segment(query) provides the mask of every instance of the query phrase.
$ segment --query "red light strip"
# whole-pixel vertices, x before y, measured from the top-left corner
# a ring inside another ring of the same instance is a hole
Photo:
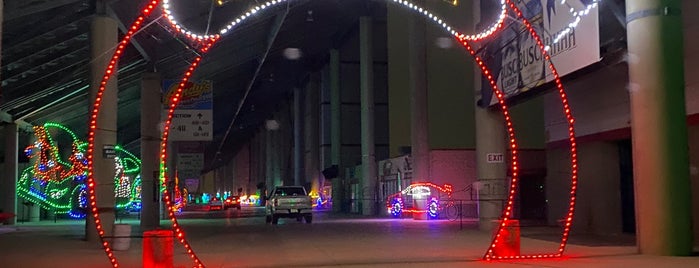
[[[218,35],[210,35],[206,33],[203,34],[189,31],[185,26],[178,23],[176,18],[173,13],[170,4],[171,0],[162,0],[162,6],[163,16],[167,19],[172,29],[181,34],[190,40],[197,42],[205,42],[212,39],[218,39],[219,35],[223,35],[230,34],[235,27],[243,23],[248,19],[270,7],[278,5],[283,3],[290,2],[290,0],[274,0],[253,6],[245,13],[227,23],[223,28],[219,30]],[[392,2],[401,5],[418,13],[427,19],[432,21],[457,38],[474,41],[484,39],[494,34],[497,30],[501,28],[506,16],[506,7],[505,0],[499,0],[501,9],[499,13],[498,20],[479,33],[466,35],[457,31],[450,26],[437,15],[422,7],[407,0],[387,0],[387,2]]]
[[[164,194],[166,205],[168,208],[168,214],[172,224],[175,234],[175,236],[184,247],[188,255],[194,262],[196,267],[205,267],[201,261],[191,247],[188,241],[186,240],[184,232],[181,228],[173,211],[173,204],[170,199],[169,192],[167,189],[168,179],[166,172],[167,168],[167,145],[169,134],[169,132],[175,110],[180,101],[180,97],[184,88],[201,61],[202,57],[198,55],[185,73],[175,93],[170,100],[170,106],[162,137],[161,143],[160,166],[161,166],[160,173],[162,184],[165,189]],[[218,38],[212,38],[201,50],[202,54],[206,54],[216,42]]]
[[[401,193],[406,194],[413,188],[420,186],[431,187],[436,189],[449,195],[449,196],[452,194],[453,190],[453,186],[450,184],[445,184],[442,186],[440,186],[430,182],[420,182],[418,183],[414,183],[410,185],[400,192],[399,192],[395,194],[399,194]]]
[[[94,143],[95,131],[97,127],[97,116],[99,112],[103,93],[106,88],[107,82],[111,79],[121,55],[133,36],[141,27],[143,22],[151,13],[154,7],[158,4],[159,0],[153,0],[142,12],[129,29],[127,33],[120,42],[103,76],[95,101],[91,115],[90,126],[88,136],[88,184],[90,203],[97,230],[105,252],[113,267],[119,267],[118,261],[113,253],[109,242],[104,239],[104,232],[96,205],[95,184],[93,173]],[[169,209],[169,215],[173,224],[175,235],[183,245],[197,267],[204,267],[202,263],[192,249],[190,245],[186,240],[184,234],[177,221],[172,210],[172,204],[166,189],[165,194],[166,203]],[[172,103],[166,127],[165,137],[161,145],[167,144],[167,135],[174,109],[179,101],[179,96],[183,88],[183,83],[181,83],[176,94],[171,101]],[[198,57],[190,67],[183,80],[185,82],[189,79],[202,57]],[[211,47],[217,39],[207,40],[208,41],[201,50],[202,53],[206,53]],[[162,167],[161,174],[164,178],[163,185],[167,185],[167,178],[164,174],[165,166]],[[163,156],[166,156],[167,150],[165,145],[161,155],[161,163],[164,163]]]
[[[476,52],[470,45],[467,40],[461,39],[462,44],[469,52],[472,55],[479,66],[483,75],[487,78],[497,98],[504,116],[507,128],[509,148],[511,152],[511,159],[512,177],[510,185],[508,198],[498,230],[489,247],[485,258],[490,259],[494,249],[501,235],[502,229],[506,224],[512,215],[513,203],[518,183],[518,177],[519,164],[517,160],[517,144],[513,125],[508,108],[505,102],[505,97],[502,91],[497,87],[497,83],[494,79],[490,71],[480,57],[476,56]]]
[[[531,24],[522,14],[522,13],[512,0],[506,0],[510,7],[524,23],[531,35],[535,40],[540,49],[552,72],[557,89],[561,100],[568,125],[571,159],[571,184],[569,205],[568,212],[565,218],[565,223],[560,245],[556,254],[532,255],[526,257],[535,258],[545,258],[558,257],[562,256],[567,243],[574,214],[578,179],[577,145],[575,139],[575,135],[574,124],[575,120],[572,114],[568,99],[558,73],[551,60],[551,57],[545,49],[545,46],[540,37]]]
[[[401,211],[405,213],[418,213],[416,214],[426,213],[427,211],[427,210],[411,209],[402,209]]]
[[[482,73],[488,78],[497,96],[505,117],[508,128],[509,142],[512,153],[512,167],[513,173],[507,205],[503,213],[503,218],[496,234],[484,258],[487,260],[548,258],[561,256],[565,248],[569,233],[574,211],[575,197],[577,186],[577,154],[574,129],[574,122],[565,92],[558,73],[550,60],[550,56],[546,52],[540,38],[531,25],[523,16],[521,12],[511,0],[505,0],[511,9],[521,18],[529,31],[537,42],[554,75],[555,80],[564,108],[569,125],[569,137],[571,144],[571,158],[572,180],[570,205],[559,250],[557,254],[544,254],[509,256],[494,256],[493,250],[502,232],[502,228],[510,218],[518,181],[517,147],[511,120],[502,92],[498,88],[488,69],[480,58],[475,56],[475,52],[464,37],[458,38],[474,57],[481,68]],[[142,15],[138,17],[120,43],[112,58],[103,78],[94,103],[88,136],[88,182],[90,202],[98,233],[105,251],[114,268],[119,266],[116,258],[113,254],[108,242],[104,240],[104,232],[96,205],[95,185],[93,174],[94,139],[101,98],[108,82],[125,47],[130,43],[130,39],[141,26],[142,22],[151,12],[154,6],[158,4],[159,0],[154,0],[142,11]],[[179,97],[185,84],[199,64],[201,57],[197,57],[185,74],[179,86],[175,95],[171,100],[171,104],[161,144],[161,175],[163,179],[163,185],[167,185],[166,166],[165,160],[167,156],[167,138],[174,110],[179,102]],[[203,265],[185,238],[184,233],[181,229],[174,214],[170,209],[169,215],[178,240],[182,243],[197,267],[203,267]],[[202,53],[206,53],[220,37],[216,36],[215,38],[205,39],[200,42],[205,45],[201,50]],[[167,207],[173,208],[166,188],[165,196]],[[504,25],[500,24],[499,29]]]
[[[509,142],[512,153],[512,177],[507,204],[497,231],[484,257],[485,260],[539,259],[542,258],[554,258],[561,257],[565,249],[568,239],[574,213],[575,201],[575,196],[577,188],[577,173],[578,169],[577,160],[577,148],[575,140],[574,121],[565,91],[557,71],[551,61],[550,55],[546,52],[545,47],[539,36],[533,28],[527,19],[523,17],[521,12],[511,0],[506,0],[511,10],[515,12],[525,25],[530,33],[537,43],[553,74],[554,78],[569,126],[569,134],[571,158],[571,169],[572,175],[569,207],[560,244],[557,253],[551,254],[535,254],[503,256],[495,255],[494,250],[503,232],[503,227],[507,226],[507,221],[511,219],[514,197],[518,183],[518,174],[517,147],[512,124],[502,92],[497,88],[497,84],[486,65],[476,54],[472,47],[468,44],[467,40],[459,39],[475,59],[481,69],[482,74],[488,79],[491,86],[497,97],[506,121],[509,138]]]
[[[109,242],[105,240],[103,227],[101,223],[100,215],[96,204],[95,183],[93,170],[94,170],[93,160],[95,148],[94,149],[95,131],[97,128],[97,119],[101,104],[103,94],[106,88],[107,83],[115,72],[117,64],[125,48],[130,42],[131,38],[142,25],[143,21],[150,15],[152,11],[158,4],[159,0],[153,0],[144,8],[139,16],[131,25],[128,31],[118,45],[104,73],[94,103],[89,122],[87,159],[88,161],[88,189],[91,211],[94,218],[96,229],[104,250],[112,265],[115,268],[119,267],[118,259],[114,256]]]

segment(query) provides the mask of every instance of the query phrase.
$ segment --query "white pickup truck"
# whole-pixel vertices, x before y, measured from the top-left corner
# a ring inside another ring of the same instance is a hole
[[[308,223],[312,223],[312,202],[311,198],[306,191],[304,187],[300,186],[276,186],[266,201],[266,222],[268,223],[277,224],[279,218],[295,218],[300,222],[303,218]]]

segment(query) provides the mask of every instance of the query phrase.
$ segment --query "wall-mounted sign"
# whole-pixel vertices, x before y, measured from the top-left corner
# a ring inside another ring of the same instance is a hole
[[[116,154],[115,145],[112,145],[106,144],[104,145],[103,146],[103,158],[108,159],[114,159],[116,158]]]
[[[503,163],[504,161],[504,157],[503,153],[488,153],[487,156],[487,163]]]

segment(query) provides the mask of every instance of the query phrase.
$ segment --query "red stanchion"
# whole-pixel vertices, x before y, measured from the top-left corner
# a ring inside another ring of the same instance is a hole
[[[505,221],[505,224],[500,232],[500,238],[496,241],[496,245],[493,249],[493,253],[497,256],[520,256],[520,231],[519,220],[509,219]],[[497,221],[493,221],[494,226],[493,231],[493,235],[496,235],[499,226],[502,222],[499,220],[495,220]]]
[[[174,232],[171,230],[152,230],[143,232],[143,255],[142,259],[143,267],[154,268],[170,268],[174,267]]]

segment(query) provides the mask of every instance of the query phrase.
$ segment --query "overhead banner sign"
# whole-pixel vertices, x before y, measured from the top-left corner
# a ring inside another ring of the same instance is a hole
[[[212,140],[213,132],[213,89],[211,80],[203,80],[196,82],[187,82],[181,96],[179,104],[174,112],[170,128],[169,140],[174,141],[208,141]],[[180,82],[179,80],[164,80],[163,85],[163,103],[168,104],[171,98],[175,93]],[[168,110],[164,110],[163,113],[167,114]],[[170,107],[166,104],[165,107]]]
[[[589,9],[589,14],[583,16],[575,28],[561,37],[558,43],[553,44],[553,40],[557,37],[559,33],[564,32],[570,23],[576,20],[571,10],[584,10],[587,4],[591,4],[592,0],[575,0],[561,1],[539,0],[518,0],[517,4],[523,13],[543,40],[545,45],[550,47],[548,52],[560,76],[563,76],[594,63],[600,61],[598,8]],[[552,72],[548,67],[538,46],[522,22],[514,22],[510,19],[510,24],[499,32],[487,46],[481,50],[482,57],[494,75],[499,89],[504,92],[507,98],[526,92],[541,85],[554,80]],[[482,105],[492,105],[498,102],[488,81],[483,78],[482,87]],[[517,18],[516,14],[510,14],[511,18]],[[481,12],[489,12],[487,9]]]

